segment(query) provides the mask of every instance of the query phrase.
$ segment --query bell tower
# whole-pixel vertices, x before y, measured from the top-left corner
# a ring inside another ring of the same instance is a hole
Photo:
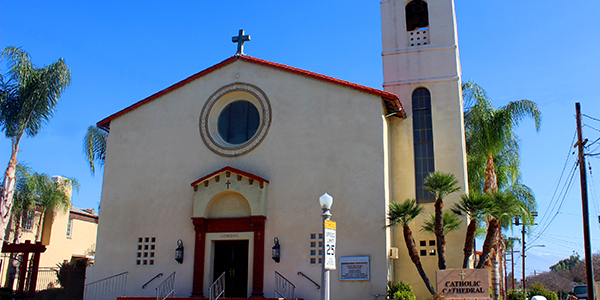
[[[407,119],[388,118],[391,150],[390,177],[392,185],[391,200],[398,202],[413,198],[426,209],[424,214],[411,226],[422,264],[431,281],[435,287],[437,264],[434,235],[420,232],[422,223],[433,210],[434,196],[423,189],[423,179],[435,170],[454,174],[458,180],[462,190],[444,199],[446,210],[454,204],[467,189],[467,177],[461,78],[454,0],[382,0],[381,4],[384,84],[384,90],[397,94],[403,103]],[[417,297],[430,297],[406,251],[401,230],[395,230],[391,247],[398,247],[401,254],[399,259],[391,261],[393,279],[412,283]],[[462,260],[462,245],[466,228],[466,219],[460,230],[446,237],[446,259],[449,268],[460,268]]]

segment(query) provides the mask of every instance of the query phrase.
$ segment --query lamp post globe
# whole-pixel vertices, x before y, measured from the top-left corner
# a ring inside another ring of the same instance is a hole
[[[325,193],[319,198],[319,202],[323,210],[330,210],[333,202],[333,197],[327,193]]]
[[[327,193],[325,193],[319,198],[319,202],[322,210],[323,225],[322,230],[323,241],[323,245],[325,245],[325,221],[330,220],[332,215],[330,211],[331,207],[333,203],[333,197]],[[325,268],[325,251],[323,251],[322,261],[321,292],[321,300],[330,300],[330,277],[329,270]]]

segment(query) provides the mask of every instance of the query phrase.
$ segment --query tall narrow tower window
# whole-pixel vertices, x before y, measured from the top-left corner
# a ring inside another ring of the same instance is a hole
[[[428,14],[428,6],[426,1],[420,0],[413,0],[407,4],[405,8],[406,20],[406,25],[407,31],[412,31],[417,30],[421,28],[429,27]]]
[[[433,135],[432,130],[431,103],[431,98],[429,90],[425,88],[418,88],[413,92],[412,97],[413,127],[414,149],[415,171],[416,197],[418,203],[435,201],[433,194],[425,190],[423,186],[424,179],[427,175],[435,170],[434,161]]]

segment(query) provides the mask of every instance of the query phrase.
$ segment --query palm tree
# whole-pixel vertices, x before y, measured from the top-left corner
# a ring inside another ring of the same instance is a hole
[[[104,165],[106,150],[106,145],[108,136],[108,132],[104,130],[94,126],[89,126],[83,141],[83,148],[85,157],[89,164],[91,173],[94,174],[95,172],[95,163],[100,165],[101,167]]]
[[[446,269],[445,251],[446,245],[445,236],[443,232],[444,223],[443,214],[443,199],[448,195],[459,190],[458,182],[454,175],[450,173],[446,173],[435,171],[427,176],[424,180],[424,188],[435,195],[436,200],[434,205],[435,209],[435,232],[438,255],[438,268],[442,270]]]
[[[48,212],[53,213],[60,210],[67,212],[71,205],[71,190],[74,189],[78,190],[78,184],[77,180],[63,177],[52,178],[45,174],[34,173],[32,176],[32,183],[35,189],[36,197],[36,205],[38,205],[41,211],[36,234],[36,241],[40,241],[40,238],[43,220]]]
[[[23,214],[32,211],[35,206],[35,191],[31,179],[32,177],[31,172],[31,168],[19,162],[16,169],[16,175],[17,181],[13,204],[12,213],[14,217],[15,224],[14,225],[14,230],[13,243],[18,244],[20,241],[22,234],[22,229],[21,222],[23,218]]]
[[[431,294],[434,295],[435,291],[421,264],[420,259],[409,224],[411,222],[419,215],[423,212],[423,208],[417,204],[415,199],[408,199],[401,203],[393,202],[389,204],[389,208],[386,227],[392,227],[398,224],[402,225],[404,238],[411,260],[415,265],[424,283]]]
[[[502,171],[500,179],[511,178],[519,178],[518,138],[514,131],[524,117],[532,117],[539,132],[541,120],[541,114],[536,103],[528,100],[513,101],[495,110],[491,101],[484,90],[474,82],[463,83],[463,96],[465,100],[465,129],[469,168],[469,184],[473,189],[479,185],[475,182],[471,182],[475,174],[483,175],[483,185],[480,189],[487,194],[499,189],[497,171]],[[504,160],[501,170],[496,170],[497,160]],[[507,185],[513,184],[507,181]],[[485,160],[485,168],[483,163]]]
[[[466,233],[463,251],[464,255],[463,264],[463,268],[468,268],[470,259],[474,251],[475,240],[478,227],[480,223],[484,221],[485,212],[490,209],[491,199],[489,195],[474,192],[470,194],[462,194],[460,202],[455,203],[451,210],[456,214],[462,216],[468,216],[470,220]]]
[[[14,234],[13,237],[13,243],[18,245],[21,241],[22,233],[22,228],[21,223],[23,218],[23,214],[31,211],[35,207],[34,192],[31,183],[31,168],[22,163],[19,163],[16,168],[16,178],[17,180],[13,203],[12,212],[13,217],[9,222],[10,225],[14,220],[13,229]],[[8,263],[9,267],[9,274],[16,274],[16,270],[18,269],[20,263],[17,259],[18,253],[11,253]],[[10,275],[6,279],[6,285],[4,286],[12,287],[14,282],[15,277]],[[6,234],[6,240],[9,236],[8,232]]]
[[[514,194],[504,191],[495,191],[491,196],[491,205],[486,214],[489,218],[487,234],[483,246],[483,251],[476,269],[481,269],[493,247],[495,246],[500,238],[499,232],[501,228],[511,226],[513,217],[518,217],[531,224],[532,217],[529,208],[526,204],[519,200]]]
[[[5,76],[0,75],[0,125],[6,136],[11,139],[12,146],[10,159],[4,175],[2,190],[0,194],[0,238],[4,239],[13,203],[13,197],[16,185],[16,179],[15,175],[20,142],[24,135],[31,137],[35,136],[43,126],[52,116],[58,100],[63,92],[70,83],[70,71],[62,58],[55,62],[45,67],[38,68],[33,65],[27,52],[15,47],[6,47],[0,57],[7,59],[9,70]]]

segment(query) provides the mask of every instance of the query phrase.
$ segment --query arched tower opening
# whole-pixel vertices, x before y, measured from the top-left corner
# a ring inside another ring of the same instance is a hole
[[[428,4],[423,0],[412,0],[405,7],[406,28],[408,35],[408,46],[412,47],[426,45],[430,44],[429,39],[429,21]]]

